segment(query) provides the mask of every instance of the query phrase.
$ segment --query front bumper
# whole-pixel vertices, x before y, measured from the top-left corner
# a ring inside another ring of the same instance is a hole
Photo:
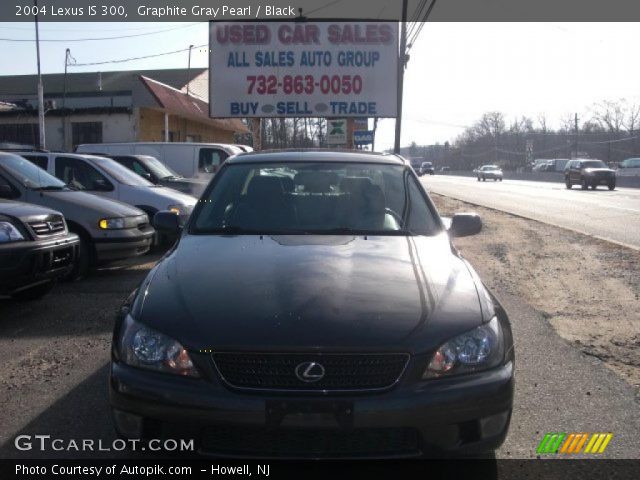
[[[194,439],[201,453],[231,457],[338,458],[405,457],[463,455],[495,449],[503,442],[508,430],[513,401],[514,379],[512,362],[492,370],[474,374],[409,384],[402,382],[390,391],[372,394],[317,396],[236,393],[215,380],[186,378],[140,370],[112,361],[110,376],[110,398],[116,430],[121,435],[131,438],[154,438],[161,437]]]
[[[9,295],[28,288],[57,279],[69,273],[78,254],[79,239],[74,233],[67,236],[43,240],[14,242],[0,245],[0,293]]]
[[[114,261],[142,255],[148,252],[151,247],[156,230],[149,226],[142,230],[137,228],[133,229],[115,230],[107,232],[103,231],[94,237],[94,242],[96,253],[96,258],[99,263]]]

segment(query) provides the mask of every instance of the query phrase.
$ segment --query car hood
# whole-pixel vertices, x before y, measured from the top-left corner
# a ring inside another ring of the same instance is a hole
[[[32,204],[2,199],[0,199],[0,215],[4,215],[11,216],[15,218],[19,218],[42,215],[60,214],[60,212],[44,207]]]
[[[86,219],[85,214],[89,212],[100,218],[109,217],[135,216],[145,214],[140,210],[122,202],[80,191],[29,191],[29,201],[35,203],[58,210],[64,214],[67,219],[76,221],[80,218]]]
[[[602,172],[611,173],[615,173],[615,170],[607,168],[586,168],[584,171],[588,173],[598,173]]]
[[[142,285],[133,313],[138,320],[178,340],[189,349],[236,349],[298,351],[302,349],[404,351],[416,353],[432,350],[450,338],[481,324],[483,319],[479,293],[480,288],[467,264],[453,253],[446,232],[433,237],[361,236],[231,236],[184,235],[176,248],[157,265]]]
[[[147,205],[159,210],[166,210],[169,205],[176,205],[193,206],[197,203],[197,199],[190,195],[185,194],[173,189],[162,186],[135,186],[127,185],[121,187],[121,200],[125,201],[132,204],[141,205]]]
[[[198,197],[200,196],[208,184],[208,182],[203,180],[182,177],[174,179],[170,178],[167,178],[160,180],[160,184],[166,187],[174,189],[184,193]]]

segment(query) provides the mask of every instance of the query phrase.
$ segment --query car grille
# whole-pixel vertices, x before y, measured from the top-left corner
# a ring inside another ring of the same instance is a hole
[[[200,447],[203,452],[221,455],[238,455],[276,457],[306,457],[321,458],[399,456],[415,455],[420,453],[418,430],[411,428],[363,428],[347,430],[335,429],[244,427],[218,426],[204,429],[202,434]]]
[[[52,216],[46,220],[42,221],[29,222],[29,225],[35,234],[41,237],[46,236],[57,234],[65,231],[65,226],[63,218],[60,216]]]
[[[213,360],[223,380],[232,387],[244,389],[312,391],[344,391],[385,389],[394,385],[400,378],[409,360],[409,354],[299,354],[235,353],[213,353]],[[317,381],[307,382],[300,379],[296,373],[298,366],[308,362],[315,362],[321,365],[324,370],[324,376]]]

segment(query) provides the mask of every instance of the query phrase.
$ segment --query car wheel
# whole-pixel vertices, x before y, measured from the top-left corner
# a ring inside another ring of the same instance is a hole
[[[70,273],[66,275],[63,279],[67,281],[74,281],[79,280],[87,276],[94,265],[93,247],[90,241],[83,236],[80,236],[80,241],[78,249],[78,256]]]
[[[483,182],[487,180],[486,179],[483,175],[482,180]]]
[[[592,190],[596,190],[597,186],[594,182],[592,185],[591,183],[591,188]]]
[[[52,290],[56,283],[55,281],[50,281],[16,293],[12,295],[12,299],[13,298],[20,301],[30,301],[39,299],[48,293]]]
[[[586,179],[583,178],[581,181],[581,189],[583,190],[587,190],[588,188],[588,184],[586,180]]]
[[[500,179],[499,177],[499,181],[502,182],[503,180],[502,176]]]
[[[478,175],[477,179],[478,183],[480,181],[480,177]]]
[[[572,189],[572,184],[569,178],[570,177],[565,177],[565,184],[567,189]]]
[[[615,189],[616,185],[615,183],[611,183],[613,184],[608,184],[608,189],[611,191]]]

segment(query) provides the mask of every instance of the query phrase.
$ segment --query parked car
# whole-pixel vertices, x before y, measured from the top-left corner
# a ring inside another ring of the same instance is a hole
[[[51,208],[61,212],[65,217],[69,230],[80,237],[80,245],[77,260],[70,275],[77,278],[84,275],[94,266],[100,264],[144,254],[149,250],[155,231],[150,225],[147,213],[123,203],[69,188],[66,184],[24,158],[13,153],[0,153],[0,197],[7,199],[14,199]]]
[[[477,180],[480,181],[480,180],[485,181],[488,179],[492,179],[495,181],[503,181],[503,172],[499,166],[493,165],[484,165],[478,169],[477,174]]]
[[[640,158],[629,158],[624,160],[618,165],[618,169],[616,172],[617,176],[629,176],[640,175]]]
[[[610,190],[614,190],[616,185],[616,175],[615,170],[608,168],[606,164],[601,160],[583,159],[576,159],[568,162],[565,171],[565,184],[567,189],[571,189],[574,184],[580,185],[583,190],[590,188],[596,189],[598,185],[606,185]]]
[[[31,300],[39,298],[48,293],[59,279],[69,274],[73,268],[79,247],[79,236],[69,232],[63,216],[60,212],[30,204],[0,199],[0,295],[7,296],[22,300]],[[0,195],[10,193],[8,186],[3,184],[0,178]]]
[[[155,185],[113,160],[106,157],[78,154],[33,152],[35,153],[21,153],[21,155],[47,171],[75,189],[92,193],[104,197],[121,201],[138,208],[146,213],[151,220],[157,211],[168,210],[177,214],[183,223],[188,217],[197,201],[195,197],[164,187]]]
[[[295,152],[250,153],[229,159],[208,186],[176,244],[125,302],[115,326],[110,373],[110,401],[117,434],[126,438],[146,438],[165,431],[195,439],[201,452],[222,455],[272,457],[389,457],[484,451],[497,448],[506,436],[513,406],[514,352],[510,323],[504,310],[452,244],[451,237],[473,235],[482,229],[480,218],[473,214],[454,214],[448,231],[412,168],[397,156],[349,152]],[[158,228],[175,233],[180,227],[174,216],[162,211],[155,215]]]
[[[419,176],[422,176],[426,174],[434,175],[435,171],[432,162],[422,162],[419,169]]]
[[[161,142],[141,142],[139,143],[122,143],[82,144],[77,146],[76,153],[82,153],[99,152],[110,155],[148,155],[156,158],[165,165],[186,178],[199,178],[208,182],[227,158],[244,152],[235,145],[225,144],[193,143],[186,142],[182,143],[176,142],[165,143]]]
[[[201,180],[190,178],[186,178],[169,168],[154,157],[146,155],[106,155],[96,152],[95,155],[108,157],[156,185],[164,186],[191,195],[195,197],[199,197],[206,186],[208,182]]]
[[[445,173],[445,172],[449,172],[450,171],[450,167],[448,166],[443,166],[440,168],[440,172]]]

